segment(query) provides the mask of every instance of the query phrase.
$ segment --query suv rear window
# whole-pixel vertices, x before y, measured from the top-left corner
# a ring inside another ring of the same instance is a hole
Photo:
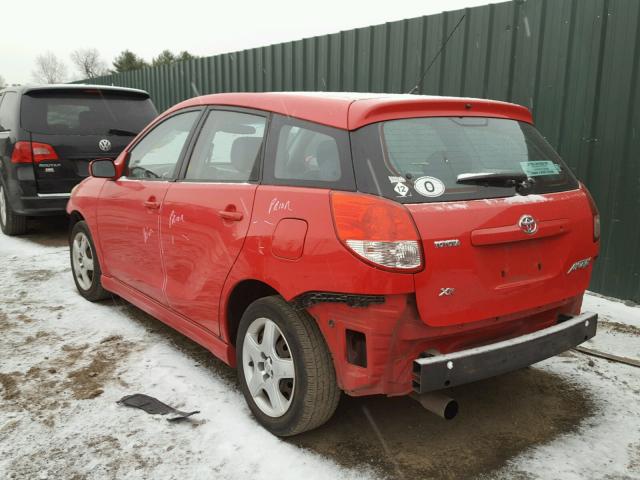
[[[134,93],[99,90],[44,90],[30,92],[23,97],[21,109],[21,124],[24,129],[36,133],[70,135],[109,134],[137,134],[158,114],[148,96]]]
[[[548,193],[578,188],[577,182],[560,157],[532,125],[514,120],[478,117],[430,117],[387,121],[366,126],[352,133],[352,145],[358,190],[386,197],[405,203],[437,202],[502,197],[515,195],[515,187],[457,184],[458,175],[501,172],[524,173],[535,181],[531,193]]]

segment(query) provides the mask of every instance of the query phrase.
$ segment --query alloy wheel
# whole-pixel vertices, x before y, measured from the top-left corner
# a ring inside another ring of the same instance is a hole
[[[242,365],[245,379],[249,391],[255,403],[262,412],[271,417],[281,417],[288,411],[293,398],[295,386],[295,370],[290,348],[281,330],[275,322],[266,318],[257,318],[251,323],[245,335],[242,350]]]
[[[72,246],[72,254],[74,275],[78,283],[83,290],[90,290],[93,281],[94,269],[94,257],[89,240],[84,232],[78,232],[75,237]]]
[[[2,223],[2,225],[6,225],[7,219],[7,204],[4,191],[4,187],[0,184],[0,220]]]

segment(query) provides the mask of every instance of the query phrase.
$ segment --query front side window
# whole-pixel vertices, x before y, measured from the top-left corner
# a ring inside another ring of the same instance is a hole
[[[265,131],[266,117],[238,112],[213,110],[208,115],[197,141],[185,176],[185,180],[202,181],[241,182],[256,181],[258,176],[258,158]]]
[[[127,177],[133,179],[169,179],[173,177],[176,166],[179,160],[190,132],[195,122],[200,115],[200,111],[191,111],[172,116],[158,125],[139,142],[133,148],[130,152]]]
[[[355,190],[348,135],[346,131],[305,121],[275,115],[270,132],[268,152],[269,168],[265,169],[265,180],[270,184],[302,186]]]
[[[560,157],[532,125],[514,120],[478,117],[430,117],[386,121],[366,126],[352,133],[352,144],[358,189],[406,203],[440,202],[511,196],[516,194],[515,187],[480,181],[472,184],[461,181],[461,177],[478,175],[507,174],[525,175],[534,181],[530,193],[549,193],[577,188],[577,181]]]

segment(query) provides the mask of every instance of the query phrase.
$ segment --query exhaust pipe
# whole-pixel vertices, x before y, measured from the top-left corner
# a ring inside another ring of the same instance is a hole
[[[418,401],[425,409],[437,415],[446,420],[451,420],[457,415],[459,408],[457,401],[443,394],[436,392],[431,392],[427,393],[421,394],[412,393],[411,397]]]

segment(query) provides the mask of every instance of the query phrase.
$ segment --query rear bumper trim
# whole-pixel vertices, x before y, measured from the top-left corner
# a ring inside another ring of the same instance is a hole
[[[47,194],[43,193],[39,193],[38,192],[37,197],[42,198],[70,198],[71,194],[69,193],[49,193]]]
[[[483,346],[442,355],[416,359],[413,363],[413,390],[417,393],[425,393],[476,381],[520,369],[568,350],[591,338],[596,334],[598,317],[596,313],[585,313],[553,326],[511,339]]]

